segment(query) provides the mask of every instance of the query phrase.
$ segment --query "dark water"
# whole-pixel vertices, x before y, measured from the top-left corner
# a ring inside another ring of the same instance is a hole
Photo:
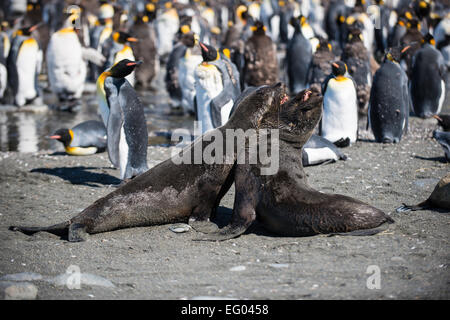
[[[62,143],[45,138],[60,128],[71,128],[84,121],[91,120],[101,120],[98,110],[94,84],[88,84],[83,95],[81,110],[75,113],[59,111],[51,107],[57,103],[52,93],[44,92],[42,104],[50,106],[46,112],[16,112],[12,106],[0,106],[0,151],[36,152],[40,150],[64,151]],[[172,131],[177,128],[185,128],[193,131],[194,118],[180,114],[169,107],[168,97],[161,79],[157,79],[154,83],[156,88],[155,92],[149,91],[142,91],[138,92],[144,107],[149,135],[149,145],[164,145],[171,142],[164,137],[157,133]]]

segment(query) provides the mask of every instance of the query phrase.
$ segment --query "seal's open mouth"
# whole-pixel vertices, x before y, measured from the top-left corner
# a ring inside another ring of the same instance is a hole
[[[281,98],[280,105],[282,105],[288,101],[289,100],[289,96],[287,94],[283,94],[285,95]]]

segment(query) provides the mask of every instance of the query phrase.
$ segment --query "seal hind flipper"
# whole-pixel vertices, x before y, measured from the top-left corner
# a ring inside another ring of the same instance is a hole
[[[189,226],[191,226],[195,231],[207,234],[212,233],[218,232],[219,228],[216,224],[208,220],[201,220],[189,219]]]
[[[384,226],[374,228],[366,229],[354,230],[354,231],[339,233],[341,232],[327,234],[328,237],[337,236],[335,235],[342,236],[371,236],[386,231],[388,228],[388,224],[394,223],[393,219],[386,221],[389,223],[387,224],[382,225]]]
[[[197,238],[194,238],[193,241],[222,241],[232,239],[237,237],[244,233],[247,230],[248,226],[244,225],[229,225],[215,232],[203,235]]]
[[[404,203],[399,207],[395,209],[397,213],[404,212],[414,211],[423,210],[431,207],[430,206],[429,204],[428,204],[428,200],[423,202],[416,205],[408,205]]]

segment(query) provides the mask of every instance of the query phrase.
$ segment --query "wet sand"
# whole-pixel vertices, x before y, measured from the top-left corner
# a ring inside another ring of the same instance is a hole
[[[431,136],[437,122],[433,119],[424,120],[413,117],[410,121],[410,132],[398,145],[373,143],[371,133],[364,130],[365,120],[360,121],[360,141],[344,150],[350,159],[331,164],[306,168],[310,184],[322,192],[343,194],[362,200],[387,212],[395,221],[386,232],[368,237],[337,237],[316,236],[299,238],[274,236],[257,225],[241,237],[223,242],[191,242],[197,235],[195,231],[177,234],[169,230],[169,225],[128,229],[93,235],[87,242],[71,243],[44,232],[31,236],[7,230],[9,225],[49,225],[63,221],[76,214],[100,197],[114,190],[120,172],[111,167],[106,153],[83,157],[68,156],[61,152],[45,151],[31,153],[1,152],[0,158],[0,287],[5,275],[27,272],[41,274],[43,279],[30,281],[38,290],[36,299],[190,299],[198,297],[213,297],[247,299],[450,299],[449,246],[449,212],[442,210],[427,210],[397,214],[394,209],[403,203],[415,204],[427,198],[440,178],[450,171],[450,165],[443,162],[445,152]],[[81,272],[104,278],[112,282],[114,288],[88,281],[82,284],[80,289],[71,289],[48,282],[45,278],[64,274],[70,265],[78,266]],[[170,156],[170,148],[151,146],[148,150],[148,159],[150,168]],[[221,226],[230,217],[234,194],[233,187],[221,203]],[[369,289],[366,282],[373,272],[366,273],[368,267],[374,265],[380,269],[380,289]]]

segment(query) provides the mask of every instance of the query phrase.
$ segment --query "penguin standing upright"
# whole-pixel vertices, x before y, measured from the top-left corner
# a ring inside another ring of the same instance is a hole
[[[195,94],[195,80],[194,73],[197,66],[201,63],[203,59],[201,54],[201,50],[195,45],[198,44],[197,36],[190,32],[182,36],[181,41],[186,47],[185,55],[180,59],[179,64],[179,81],[180,87],[182,91],[182,96],[181,105],[185,113],[195,114],[194,102]]]
[[[175,36],[180,26],[179,17],[176,8],[174,8],[171,2],[165,2],[165,8],[157,17],[155,21],[155,27],[157,38],[157,52],[159,57],[162,62],[166,62],[169,55],[173,48],[173,44]]]
[[[407,30],[406,34],[402,37],[401,42],[401,46],[405,47],[406,46],[410,47],[406,53],[402,57],[406,64],[403,68],[407,70],[407,75],[411,78],[412,62],[412,58],[415,54],[420,48],[423,41],[423,36],[421,32],[421,26],[419,21],[415,18],[414,18],[407,22]]]
[[[113,25],[114,9],[112,5],[102,0],[98,15],[98,20],[95,25],[92,29],[90,33],[89,42],[91,47],[101,52],[104,42],[109,39],[113,31]],[[90,79],[94,81],[98,78],[98,76],[103,70],[99,67],[91,63],[89,64],[90,74]]]
[[[166,89],[169,94],[171,102],[171,106],[177,108],[181,106],[182,94],[182,89],[179,82],[179,63],[181,58],[185,55],[186,49],[185,44],[181,41],[177,41],[174,45],[172,50],[167,60],[166,67],[166,74],[164,79],[165,81]],[[179,30],[181,35],[191,32],[190,25],[182,25]]]
[[[384,62],[374,75],[369,104],[368,117],[368,121],[377,142],[388,143],[398,143],[401,139],[403,134],[407,132],[410,104],[410,100],[408,90],[408,79],[405,73],[399,64],[402,55],[409,47],[401,49],[398,47],[390,49],[386,54]]]
[[[73,155],[81,156],[94,154],[98,152],[103,152],[107,146],[107,136],[106,129],[102,121],[90,120],[81,123],[75,126],[71,129],[63,128],[59,129],[52,135],[48,138],[57,140],[63,143],[66,153]]]
[[[311,42],[303,36],[299,19],[292,18],[290,23],[294,26],[295,30],[293,37],[288,43],[286,55],[288,80],[289,80],[289,86],[291,94],[295,94],[305,89],[307,85],[308,78],[308,71],[312,58]]]
[[[332,68],[330,62],[337,60],[332,50],[332,46],[325,38],[320,38],[315,52],[313,56],[309,67],[308,72],[307,82],[311,88],[314,87],[320,91],[322,83],[328,75],[332,72]]]
[[[54,33],[51,37],[46,54],[48,77],[51,89],[58,96],[60,103],[67,103],[72,106],[80,99],[83,92],[87,69],[86,64],[83,59],[82,48],[73,23],[79,18],[77,12],[69,16],[63,28]]]
[[[132,49],[129,45],[130,42],[138,42],[137,38],[131,36],[129,33],[120,31],[121,32],[114,32],[108,40],[103,46],[102,52],[106,59],[104,69],[110,68],[111,66],[124,59],[127,59],[131,61],[135,60],[134,54]],[[126,78],[131,85],[134,86],[135,80],[134,70]]]
[[[228,120],[233,104],[240,92],[239,74],[236,68],[230,60],[221,57],[218,51],[214,47],[199,42],[202,52],[203,62],[197,66],[194,74],[196,79],[195,86],[196,93],[197,119],[201,122],[202,128],[202,133],[225,124]]]
[[[371,66],[370,68],[369,54],[363,42],[363,37],[361,31],[356,28],[351,28],[348,37],[348,42],[344,48],[342,56],[342,61],[346,63],[350,74],[355,81],[357,88],[358,105],[361,112],[367,112],[367,106],[370,96],[370,92],[372,81]]]
[[[278,64],[276,46],[273,42],[272,39],[265,34],[266,28],[261,21],[256,21],[253,27],[253,34],[247,41],[244,48],[244,57],[245,63],[243,72],[244,82],[247,86],[259,86],[278,82],[279,77],[278,72]]]
[[[319,130],[321,136],[340,147],[345,147],[355,142],[357,138],[358,124],[358,118],[356,86],[353,80],[348,74],[347,66],[341,61],[332,63],[332,73],[325,80],[322,85],[323,103],[323,114]]]
[[[137,65],[141,63],[125,59],[120,61],[104,72],[99,77],[97,81],[97,94],[101,116],[104,123],[107,129],[107,145],[109,158],[114,166],[120,168],[120,176],[122,180],[130,179],[148,170],[147,161],[147,156],[148,134],[143,106],[138,97],[134,89],[125,78],[129,74],[134,70]]]
[[[19,107],[31,102],[39,96],[39,94],[37,78],[40,73],[43,55],[36,40],[30,35],[39,25],[33,25],[35,26],[21,28],[16,33],[12,41],[10,50],[7,61],[8,81],[8,85],[14,98],[14,103]]]
[[[134,23],[130,29],[130,33],[141,41],[130,43],[137,61],[138,59],[146,62],[135,71],[136,83],[136,88],[148,89],[151,85],[152,80],[155,78],[159,65],[159,61],[156,50],[156,36],[153,24],[153,21],[156,16],[156,8],[154,4],[151,3],[147,4],[145,13],[137,14],[135,18]]]
[[[7,86],[8,77],[7,76],[7,57],[9,52],[10,46],[9,38],[7,34],[3,32],[3,27],[4,26],[0,25],[0,101],[2,100]]]
[[[444,152],[445,158],[447,162],[450,162],[450,132],[444,132],[437,130],[436,129],[433,133],[433,138],[437,140],[444,150]]]
[[[445,99],[446,89],[444,80],[446,75],[446,66],[442,54],[434,46],[435,43],[433,38],[429,33],[424,38],[424,43],[421,49],[417,51],[413,58],[412,65],[410,85],[410,92],[412,101],[413,109],[416,115],[423,118],[427,118],[440,113]]]

